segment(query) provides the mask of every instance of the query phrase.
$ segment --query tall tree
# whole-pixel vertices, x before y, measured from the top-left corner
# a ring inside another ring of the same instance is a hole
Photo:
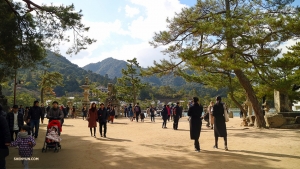
[[[272,68],[270,64],[282,52],[277,47],[288,40],[299,37],[299,30],[295,29],[300,25],[299,12],[296,7],[291,6],[292,0],[278,0],[274,1],[252,0],[198,0],[196,6],[189,8],[185,8],[172,19],[167,19],[168,25],[168,30],[156,33],[151,44],[155,47],[164,45],[169,47],[162,52],[170,55],[170,61],[162,60],[161,63],[154,62],[154,66],[149,69],[151,73],[167,73],[171,71],[176,71],[180,75],[185,74],[182,70],[187,67],[197,71],[216,72],[234,74],[245,91],[247,96],[252,103],[256,118],[256,123],[257,127],[265,127],[265,123],[262,111],[251,81],[251,77],[254,73],[258,76],[262,74],[264,70]]]
[[[140,67],[138,62],[137,62],[136,58],[135,58],[131,60],[127,60],[128,64],[127,65],[127,69],[122,69],[122,77],[117,79],[117,83],[116,88],[117,86],[118,95],[121,99],[127,102],[132,103],[135,105],[137,101],[138,95],[139,97],[140,90],[146,86],[145,84],[141,82],[141,76],[140,71],[141,67]]]
[[[74,13],[74,4],[66,6],[62,5],[61,6],[47,5],[39,5],[29,0],[23,0],[18,2],[10,0],[4,0],[0,2],[0,52],[0,69],[6,69],[6,70],[30,67],[34,66],[46,56],[45,49],[50,49],[58,53],[60,44],[63,42],[68,42],[72,40],[73,44],[67,52],[69,54],[75,53],[76,54],[81,50],[86,48],[86,46],[94,42],[94,40],[84,36],[84,32],[90,30],[81,23],[82,16],[81,11]],[[4,73],[0,72],[0,80],[5,80],[5,77],[10,76],[11,70]],[[71,37],[67,35],[68,30],[73,30],[73,36]]]
[[[55,92],[52,90],[57,86],[63,86],[63,77],[60,73],[56,72],[46,72],[43,76],[42,74],[41,80],[39,85],[41,89],[41,103],[44,103],[44,95],[47,93],[54,95],[55,95]]]

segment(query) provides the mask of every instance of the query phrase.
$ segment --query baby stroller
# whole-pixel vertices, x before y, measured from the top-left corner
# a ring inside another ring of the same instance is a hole
[[[59,141],[55,141],[51,140],[47,137],[53,128],[57,129],[58,136],[60,136],[61,131],[62,133],[61,122],[58,120],[53,120],[51,121],[50,121],[47,127],[47,130],[45,138],[44,145],[42,149],[42,152],[47,152],[48,149],[54,149],[54,152],[58,152],[61,148],[60,142]]]

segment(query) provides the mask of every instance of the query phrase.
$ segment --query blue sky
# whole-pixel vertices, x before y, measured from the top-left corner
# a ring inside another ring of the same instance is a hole
[[[144,67],[152,65],[154,60],[159,60],[163,58],[169,58],[160,52],[164,47],[160,47],[155,49],[147,43],[152,40],[154,33],[165,29],[167,25],[165,21],[167,17],[173,17],[175,12],[180,12],[182,8],[192,6],[196,4],[197,0],[34,0],[32,1],[38,4],[48,4],[52,3],[56,5],[66,4],[64,5],[74,4],[77,11],[81,9],[83,14],[83,23],[91,28],[87,35],[92,38],[97,39],[96,43],[88,47],[88,49],[70,57],[64,54],[69,45],[67,44],[61,46],[61,54],[63,55],[72,62],[82,67],[90,63],[95,63],[104,60],[105,58],[112,57],[116,59],[123,60],[131,59],[135,56],[139,63]],[[296,0],[295,5],[300,5],[300,0]]]

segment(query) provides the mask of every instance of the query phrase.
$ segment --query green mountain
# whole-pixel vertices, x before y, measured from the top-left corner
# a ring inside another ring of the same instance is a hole
[[[224,96],[228,95],[225,89],[216,90],[212,89],[205,88],[205,86],[201,85],[202,84],[186,82],[182,77],[174,76],[174,74],[170,74],[161,77],[153,76],[148,77],[144,77],[143,76],[142,81],[151,85],[154,86],[160,87],[161,86],[169,86],[176,90],[177,91],[183,89],[186,91],[189,91],[196,90],[198,94],[202,96],[209,95],[213,97],[219,95]],[[127,65],[127,61],[119,60],[111,58],[109,58],[97,63],[93,63],[89,64],[82,68],[88,71],[92,71],[101,75],[106,75],[111,78],[115,78],[116,77],[118,78],[122,76],[121,70],[127,68],[126,63]],[[150,96],[146,97],[144,98],[149,98]]]
[[[97,63],[92,63],[87,65],[83,67],[83,69],[97,73],[104,76],[106,75],[110,78],[114,78],[116,77],[118,78],[122,76],[122,69],[126,69],[127,67],[127,62],[122,60],[118,60],[113,58],[109,58]],[[146,77],[143,78],[142,81],[156,86],[181,86],[185,84],[186,84],[186,82],[183,78],[179,77],[175,77],[175,76],[171,74],[162,77],[158,77],[154,76]]]
[[[127,62],[120,60],[114,59],[110,57],[100,62],[96,63],[92,63],[85,66],[82,68],[88,71],[89,70],[93,72],[104,76],[107,74],[109,78],[113,79],[113,78],[117,77],[121,77],[122,75],[122,69],[127,67],[126,66]]]
[[[64,57],[60,55],[58,56],[52,52],[48,51],[45,60],[48,66],[38,65],[36,69],[23,69],[18,71],[17,79],[24,81],[22,87],[26,90],[33,91],[34,94],[40,91],[38,84],[40,80],[40,76],[47,71],[52,72],[56,71],[62,74],[64,79],[63,82],[64,86],[60,87],[60,86],[55,88],[54,91],[58,97],[65,95],[68,93],[81,93],[84,91],[79,87],[85,83],[85,77],[88,77],[90,82],[94,82],[100,85],[107,86],[108,83],[115,83],[115,81],[96,73],[94,73],[91,71],[87,71],[70,62],[69,60]],[[13,79],[8,83],[13,85]]]

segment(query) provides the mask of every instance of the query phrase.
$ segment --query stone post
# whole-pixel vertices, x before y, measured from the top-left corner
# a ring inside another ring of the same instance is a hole
[[[293,111],[290,109],[289,100],[287,94],[285,94],[279,91],[275,90],[274,91],[274,100],[275,108],[277,112],[277,113],[284,112],[288,112]]]
[[[253,110],[252,104],[248,98],[247,99],[244,104],[247,105],[248,109],[248,117],[250,122],[249,126],[255,125],[254,124],[254,122],[252,118]]]

